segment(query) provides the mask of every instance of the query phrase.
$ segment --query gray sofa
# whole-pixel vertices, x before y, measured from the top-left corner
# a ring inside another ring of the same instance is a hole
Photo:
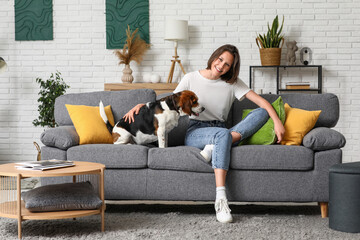
[[[46,130],[40,137],[44,145],[41,149],[42,160],[55,158],[82,161],[98,162],[106,165],[105,178],[105,200],[170,200],[213,201],[215,197],[215,184],[213,170],[210,164],[206,163],[200,154],[200,149],[184,146],[184,139],[188,121],[187,117],[180,117],[179,126],[172,130],[169,136],[169,148],[161,149],[153,146],[98,144],[78,145],[79,139],[64,104],[98,106],[100,99],[107,105],[111,105],[115,120],[119,120],[125,113],[138,103],[143,103],[156,100],[156,96],[153,90],[147,89],[138,90],[69,94],[56,98],[55,109],[55,118],[60,127]],[[337,123],[339,116],[339,102],[336,95],[328,94],[282,94],[283,101],[293,107],[309,110],[323,110],[314,128],[306,135],[301,146],[267,145],[246,145],[232,148],[230,168],[227,179],[227,193],[230,201],[263,202],[328,202],[328,177],[329,167],[342,161],[342,148],[345,144],[345,139],[342,134],[332,129]],[[229,115],[227,125],[231,126],[241,120],[242,109],[258,107],[246,99],[235,102]],[[261,95],[271,103],[277,99],[277,94]],[[51,181],[45,179],[47,183]]]

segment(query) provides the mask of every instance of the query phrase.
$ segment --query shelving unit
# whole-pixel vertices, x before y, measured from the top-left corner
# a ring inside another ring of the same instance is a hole
[[[293,91],[300,92],[298,91],[304,92],[315,91],[319,93],[322,93],[322,65],[296,65],[292,66],[284,65],[281,65],[277,66],[249,66],[249,86],[251,90],[253,87],[253,83],[252,85],[253,79],[253,70],[258,69],[268,68],[272,68],[276,69],[276,93],[279,94],[279,92],[286,92],[284,91],[291,92],[295,92]],[[305,89],[284,89],[280,88],[280,69],[286,70],[288,68],[316,68],[318,73],[318,81],[317,88]]]

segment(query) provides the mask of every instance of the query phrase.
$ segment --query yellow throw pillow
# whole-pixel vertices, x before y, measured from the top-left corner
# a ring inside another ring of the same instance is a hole
[[[77,132],[79,136],[79,144],[84,144],[107,143],[113,143],[113,139],[104,122],[100,115],[99,107],[80,105],[71,105],[65,104],[71,119]],[[114,126],[114,118],[111,109],[111,105],[105,107],[105,112],[111,125]]]
[[[285,102],[285,112],[286,118],[284,126],[285,128],[285,133],[283,138],[281,142],[282,145],[301,145],[304,136],[314,127],[319,116],[322,110],[314,111],[309,111],[301,109],[296,108],[292,108]]]

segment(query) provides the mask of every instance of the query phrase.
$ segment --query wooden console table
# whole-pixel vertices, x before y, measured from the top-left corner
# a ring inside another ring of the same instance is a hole
[[[107,91],[119,91],[123,90],[142,89],[153,89],[156,93],[158,95],[163,93],[167,93],[172,92],[174,91],[178,84],[179,83],[105,83],[104,86],[104,90]]]

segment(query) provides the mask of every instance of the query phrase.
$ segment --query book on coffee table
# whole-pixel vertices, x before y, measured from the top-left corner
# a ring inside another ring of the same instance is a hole
[[[16,168],[22,170],[38,170],[40,171],[52,169],[59,168],[74,166],[75,165],[74,162],[65,160],[50,159],[52,160],[34,161],[26,162],[16,163]]]

